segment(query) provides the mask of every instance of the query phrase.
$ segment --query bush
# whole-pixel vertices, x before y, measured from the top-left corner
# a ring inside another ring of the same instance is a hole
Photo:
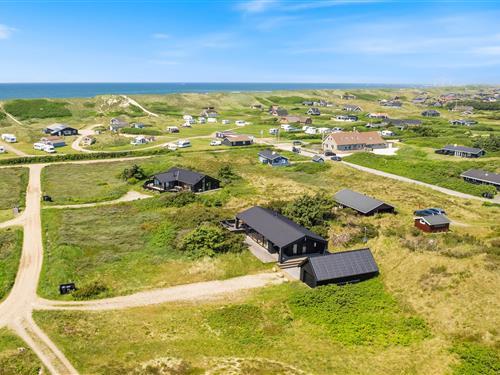
[[[224,165],[219,169],[218,173],[218,177],[224,184],[228,184],[236,180],[241,179],[241,177],[235,173],[231,165]]]
[[[184,191],[186,192],[172,193],[173,194],[168,193],[160,198],[165,207],[182,207],[195,202],[199,199],[196,194],[190,191]]]
[[[4,104],[4,109],[15,117],[21,120],[25,120],[35,118],[43,119],[44,118],[53,118],[68,117],[73,114],[66,108],[66,103],[62,102],[49,101],[45,99],[34,99],[26,100],[22,99],[10,101]]]
[[[488,375],[488,374],[495,375],[500,373],[500,355],[495,350],[476,343],[463,343],[461,344],[457,344],[452,347],[450,351],[455,354],[457,354],[461,362],[453,367],[453,374],[458,375],[473,375],[477,374]]]
[[[210,224],[202,224],[184,237],[180,245],[180,249],[192,258],[208,257],[212,257],[218,254],[229,252],[238,252],[242,251],[244,247],[240,235],[233,235],[228,232],[224,231],[221,227]]]
[[[155,129],[137,128],[123,128],[122,130],[121,128],[121,133],[127,134],[131,134],[150,135],[160,135],[163,133],[160,131]]]
[[[496,136],[495,134],[491,134],[487,137],[482,137],[476,138],[473,142],[473,147],[481,148],[487,151],[491,152],[495,152],[500,151],[500,136]]]
[[[325,220],[331,219],[333,216],[334,201],[323,194],[317,194],[313,196],[309,195],[304,195],[285,205],[282,210],[282,213],[289,218],[300,225],[310,228],[324,224]]]
[[[104,284],[98,281],[95,281],[82,287],[72,293],[72,296],[76,299],[81,300],[90,299],[108,291],[108,287]]]
[[[143,168],[135,164],[133,166],[129,168],[125,168],[120,175],[121,179],[129,182],[130,183],[134,183],[138,181],[144,180],[147,176],[144,171]]]

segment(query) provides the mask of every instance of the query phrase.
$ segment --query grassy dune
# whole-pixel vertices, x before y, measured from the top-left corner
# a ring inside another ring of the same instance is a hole
[[[30,375],[37,375],[46,371],[35,354],[30,349],[26,347],[26,344],[9,331],[5,329],[0,329],[0,374],[3,375],[17,374]]]

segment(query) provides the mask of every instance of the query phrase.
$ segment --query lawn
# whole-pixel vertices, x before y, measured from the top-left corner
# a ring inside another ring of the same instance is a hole
[[[5,221],[13,217],[12,209],[17,205],[20,207],[24,207],[25,203],[25,197],[28,180],[28,174],[29,172],[27,168],[4,168],[0,170],[0,222]]]
[[[345,161],[376,169],[417,180],[469,194],[479,196],[486,191],[494,191],[491,186],[470,184],[464,181],[459,175],[468,169],[475,168],[483,169],[498,173],[499,165],[497,158],[467,160],[460,158],[456,158],[452,156],[437,158],[430,156],[425,152],[412,147],[403,146],[395,156],[388,156],[376,155],[369,153],[357,153],[344,158]]]
[[[44,99],[37,99],[21,100],[22,99],[10,101],[4,104],[4,110],[20,120],[25,120],[35,118],[41,119],[46,118],[52,118],[71,117],[71,111],[66,108],[66,103],[63,102],[51,101]]]
[[[24,342],[5,328],[0,329],[0,375],[13,375],[17,374],[28,375],[38,375],[46,372],[36,355],[28,348]]]
[[[443,348],[445,343],[435,339],[424,321],[413,313],[405,311],[384,289],[379,278],[345,288],[333,286],[312,290],[299,283],[286,284],[267,288],[233,297],[231,302],[221,301],[191,304],[171,304],[113,312],[35,312],[35,319],[63,349],[76,368],[85,373],[117,374],[139,372],[149,366],[150,373],[156,373],[162,365],[171,371],[166,373],[191,374],[212,370],[216,373],[229,373],[237,367],[245,374],[281,373],[285,374],[324,374],[341,373],[358,374],[445,373],[453,356]]]
[[[0,301],[7,296],[14,283],[18,268],[22,250],[23,235],[21,229],[11,229],[4,229],[0,230]]]

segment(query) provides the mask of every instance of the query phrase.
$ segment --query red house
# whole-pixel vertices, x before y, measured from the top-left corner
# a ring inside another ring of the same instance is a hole
[[[415,218],[415,226],[425,232],[435,233],[438,232],[445,232],[449,231],[450,220],[444,215],[432,215],[428,216],[419,217]]]

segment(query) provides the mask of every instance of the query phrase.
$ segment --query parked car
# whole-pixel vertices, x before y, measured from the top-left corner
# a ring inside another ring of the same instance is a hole
[[[324,155],[327,156],[336,156],[336,153],[332,152],[334,151],[329,150],[325,150]]]
[[[338,156],[332,156],[330,159],[333,161],[342,161],[342,158]]]
[[[236,122],[235,120],[235,125],[238,126],[244,126],[246,125],[246,121],[242,120],[237,120]]]
[[[414,211],[414,215],[417,216],[422,216],[420,217],[426,216],[430,216],[437,215],[437,213],[436,212],[429,209],[421,209],[423,210],[418,210]]]
[[[428,210],[435,212],[436,215],[441,215],[446,214],[445,210],[440,208],[429,208]]]
[[[173,151],[177,150],[178,146],[176,145],[178,144],[170,143],[166,145],[166,148],[169,150],[175,150]]]
[[[0,146],[0,153],[5,153],[6,151],[5,147],[4,146]]]
[[[304,143],[302,141],[296,140],[291,143],[295,146],[300,146]]]
[[[9,143],[13,143],[17,142],[17,139],[15,135],[11,134],[2,134],[1,137],[2,140]]]
[[[210,142],[210,146],[219,146],[223,143],[219,140],[213,140]]]
[[[292,152],[296,153],[300,153],[301,151],[301,149],[297,147],[292,147]]]
[[[180,148],[192,147],[191,146],[191,142],[188,140],[178,140],[177,142],[177,146]]]
[[[269,134],[273,135],[277,135],[279,133],[279,129],[277,128],[273,128],[269,129]]]

